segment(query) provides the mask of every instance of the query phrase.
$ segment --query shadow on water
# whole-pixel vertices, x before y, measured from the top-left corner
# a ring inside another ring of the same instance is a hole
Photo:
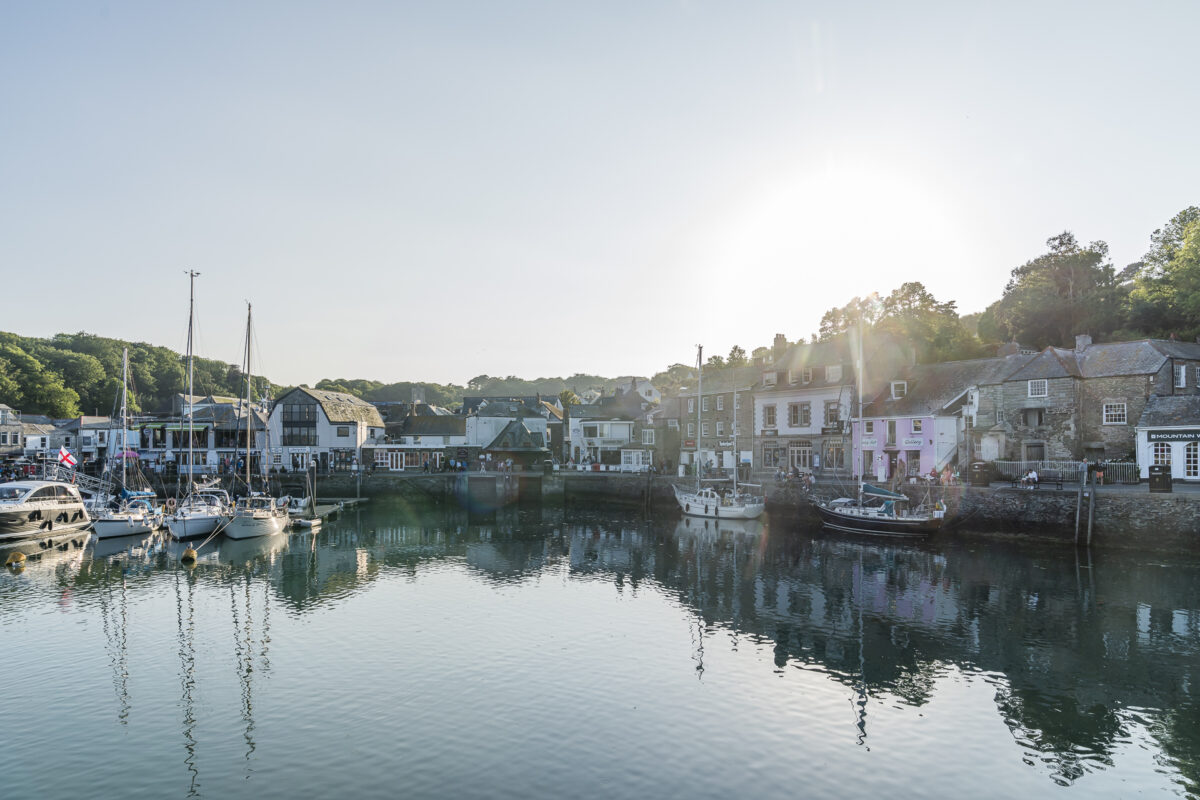
[[[240,542],[224,541],[192,571],[178,566],[178,546],[123,550],[81,561],[69,552],[21,577],[29,583],[98,596],[122,721],[131,707],[123,652],[128,598],[158,572],[171,573],[180,677],[180,721],[192,794],[199,790],[195,654],[195,602],[199,589],[219,585],[228,596],[248,776],[255,760],[254,676],[270,671],[270,620],[273,603],[295,616],[338,603],[382,579],[462,564],[486,583],[520,583],[554,570],[576,580],[609,582],[618,593],[652,586],[683,608],[694,621],[692,669],[703,681],[705,649],[748,642],[772,651],[775,671],[816,670],[843,684],[853,704],[859,744],[870,743],[869,708],[878,699],[920,708],[930,702],[938,679],[956,669],[994,686],[994,706],[1027,763],[1065,785],[1112,764],[1115,752],[1143,732],[1160,748],[1159,761],[1177,772],[1186,792],[1200,791],[1200,706],[1192,693],[1200,681],[1200,566],[1108,553],[1090,557],[1065,548],[997,542],[914,544],[852,540],[775,528],[771,523],[642,518],[589,509],[500,509],[481,516],[459,509],[424,510],[380,502],[327,523],[322,530]],[[8,616],[36,594],[9,582],[0,586]]]

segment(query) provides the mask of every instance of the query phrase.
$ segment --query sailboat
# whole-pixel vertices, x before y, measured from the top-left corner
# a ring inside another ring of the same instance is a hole
[[[227,537],[235,539],[244,539],[281,533],[287,526],[289,519],[286,498],[277,499],[264,492],[254,492],[251,475],[251,449],[254,437],[253,385],[251,367],[252,309],[249,303],[246,334],[245,371],[247,383],[246,404],[247,432],[245,458],[245,472],[246,496],[238,499],[231,514],[227,517],[224,532]]]
[[[923,504],[914,509],[909,508],[910,500],[905,494],[864,483],[862,474],[864,467],[861,460],[861,436],[856,436],[853,451],[853,464],[858,465],[858,485],[856,498],[842,497],[830,500],[812,498],[812,505],[827,528],[846,533],[893,536],[926,536],[941,528],[945,512],[937,507],[927,507]],[[857,350],[857,367],[858,419],[850,421],[861,423],[863,412],[864,363],[862,349],[862,329],[860,320]]]
[[[293,517],[293,523],[295,527],[315,530],[321,527],[322,519],[316,512],[316,465],[314,461],[306,470],[305,480],[306,488],[306,497],[298,503],[293,500],[293,510],[300,510],[301,516]]]
[[[198,487],[195,481],[194,422],[194,355],[193,342],[194,320],[194,280],[200,273],[189,269],[190,284],[187,347],[188,381],[187,394],[188,468],[188,492],[167,520],[167,526],[172,536],[178,539],[209,535],[218,530],[230,513],[231,502],[227,493],[222,489],[215,487]]]
[[[136,535],[151,533],[161,527],[163,520],[162,511],[152,506],[153,493],[129,489],[129,461],[137,458],[137,454],[128,448],[128,347],[123,352],[123,379],[121,419],[122,428],[121,447],[116,456],[121,462],[120,504],[117,509],[104,510],[93,520],[93,530],[99,538]]]
[[[701,422],[701,411],[703,403],[702,346],[698,346],[698,387],[696,411],[697,416],[696,483],[694,491],[689,491],[673,485],[675,497],[682,511],[687,515],[720,519],[754,519],[762,515],[766,505],[763,496],[753,494],[744,490],[746,486],[757,486],[753,484],[746,484],[739,490],[737,478],[736,433],[736,415],[734,428],[735,434],[735,464],[731,491],[721,492],[711,485],[704,486],[701,477],[699,436],[703,430]]]

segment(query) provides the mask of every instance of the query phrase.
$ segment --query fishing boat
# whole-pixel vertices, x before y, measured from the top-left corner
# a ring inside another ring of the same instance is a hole
[[[194,358],[193,342],[194,320],[194,280],[200,273],[189,269],[190,284],[187,347],[188,390],[187,401],[187,420],[188,442],[187,455],[188,491],[167,519],[167,525],[173,538],[182,539],[210,535],[219,530],[231,512],[232,502],[225,491],[215,487],[199,486],[195,481],[194,426]]]
[[[754,484],[738,484],[736,462],[734,467],[731,488],[723,488],[727,478],[705,481],[701,477],[700,450],[698,437],[695,462],[696,482],[694,489],[689,491],[678,486],[673,486],[674,495],[683,513],[691,516],[721,519],[754,519],[762,515],[765,509],[765,500],[761,493],[761,486]],[[702,346],[698,346],[698,387],[696,409],[697,418],[696,429],[698,434],[702,431],[701,412],[703,401]],[[734,429],[734,449],[736,461],[736,423]],[[758,487],[758,495],[747,490]],[[735,399],[734,408],[738,407]]]
[[[130,463],[137,460],[137,453],[129,449],[128,440],[129,421],[128,416],[128,347],[123,352],[123,364],[121,416],[121,447],[114,459],[120,463],[121,472],[119,493],[113,501],[115,508],[106,508],[98,513],[93,523],[93,530],[97,537],[129,536],[150,533],[159,529],[163,522],[163,512],[153,504],[154,494],[145,488],[131,488]],[[134,468],[140,478],[140,473],[135,464]]]
[[[92,522],[85,508],[83,499],[75,486],[58,481],[22,480],[0,484],[0,543],[16,542],[32,539],[43,539],[52,535],[65,534],[87,528]]]
[[[922,537],[930,535],[941,527],[945,515],[940,506],[924,502],[913,508],[909,497],[901,493],[864,483],[862,474],[861,439],[856,437],[853,449],[853,463],[858,465],[859,472],[856,496],[825,499],[814,497],[810,501],[814,509],[821,518],[825,527],[838,532],[869,535]],[[857,349],[857,368],[858,420],[862,419],[863,399],[864,363],[862,351],[862,333],[860,324]]]
[[[245,359],[246,391],[246,419],[247,429],[245,459],[245,482],[247,495],[237,500],[233,509],[226,519],[223,531],[226,536],[233,539],[244,539],[278,534],[287,527],[289,519],[287,498],[275,498],[264,492],[254,492],[251,471],[251,449],[254,437],[253,385],[251,367],[252,321],[252,307],[248,304]]]

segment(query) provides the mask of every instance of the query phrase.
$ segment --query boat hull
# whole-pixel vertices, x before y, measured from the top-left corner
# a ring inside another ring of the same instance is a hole
[[[695,493],[683,491],[675,487],[675,496],[681,510],[688,516],[713,519],[755,519],[761,516],[765,509],[765,504],[761,502],[739,502],[728,504],[724,504],[718,499],[702,496]]]
[[[271,535],[280,533],[285,529],[289,521],[288,515],[282,511],[274,511],[261,513],[247,514],[236,513],[231,517],[223,530],[224,535],[232,539],[245,539]]]
[[[18,542],[23,540],[44,538],[51,535],[67,534],[87,528],[92,522],[81,503],[65,506],[57,506],[50,508],[20,508],[9,511],[0,512],[0,543]]]
[[[174,515],[168,518],[167,526],[172,536],[177,539],[184,539],[210,535],[217,531],[227,517],[217,514],[210,515]]]
[[[811,504],[821,518],[825,527],[839,532],[875,536],[906,537],[926,537],[939,530],[943,521],[941,517],[924,516],[902,517],[856,513],[857,509],[842,511],[835,508],[830,508],[815,501]]]
[[[104,518],[95,519],[93,523],[93,531],[98,538],[104,538],[130,536],[150,533],[161,527],[161,517],[152,514],[123,515],[119,514]]]

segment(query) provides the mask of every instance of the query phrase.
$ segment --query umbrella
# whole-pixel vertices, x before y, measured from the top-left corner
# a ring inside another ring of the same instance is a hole
[[[134,459],[139,459],[139,454],[136,452],[131,450],[127,450],[122,452],[118,453],[113,457],[117,458]]]

